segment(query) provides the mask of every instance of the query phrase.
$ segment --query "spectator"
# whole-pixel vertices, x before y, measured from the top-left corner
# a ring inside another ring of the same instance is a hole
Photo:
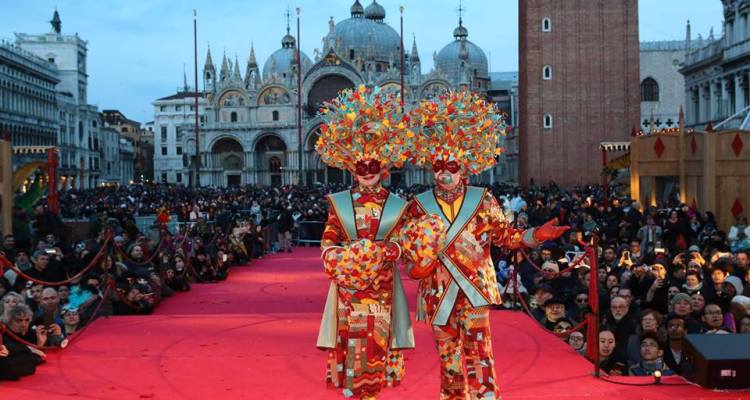
[[[292,216],[292,210],[290,205],[280,213],[278,217],[278,231],[279,251],[284,252],[284,251],[292,253],[291,243],[292,235],[292,231],[294,228],[294,220]]]
[[[704,329],[702,333],[709,334],[727,334],[731,332],[724,326],[724,314],[721,307],[718,304],[710,303],[705,306],[703,314]]]
[[[750,334],[750,315],[745,315],[740,318],[738,325],[739,327],[739,332],[737,333],[746,334]]]
[[[703,286],[701,274],[699,271],[690,270],[686,275],[686,280],[682,287],[684,292],[690,295],[694,293],[702,290]]]
[[[0,343],[0,380],[17,380],[22,377],[34,374],[37,366],[43,362],[46,356],[43,352],[32,347],[24,345],[8,335],[3,334]],[[25,339],[31,339],[31,342],[44,343],[46,340],[43,333],[37,332],[37,337],[32,337],[34,336],[30,329],[30,325],[32,317],[32,312],[30,308],[24,304],[19,304],[14,306],[10,309],[7,329],[15,335]]]
[[[574,331],[569,334],[568,339],[568,344],[577,352],[582,356],[585,356],[586,350],[586,346],[585,339],[583,333],[578,331]]]
[[[43,329],[47,334],[46,346],[58,346],[61,342],[63,337],[62,330],[63,321],[62,320],[59,297],[55,288],[48,287],[43,289],[39,308],[34,316],[33,324],[37,330]]]
[[[657,263],[651,266],[652,282],[646,294],[644,306],[655,310],[665,315],[668,311],[667,303],[668,297],[667,274],[666,268],[662,265]]]
[[[667,321],[667,325],[668,345],[664,351],[664,354],[663,358],[665,363],[669,368],[677,373],[681,373],[684,358],[682,352],[684,340],[686,333],[686,327],[685,320],[681,317],[673,314]]]
[[[79,312],[77,308],[70,308],[66,307],[62,309],[63,325],[63,336],[68,337],[80,329],[81,325],[81,318]]]
[[[552,288],[546,284],[541,284],[537,286],[535,293],[535,302],[536,307],[532,311],[532,315],[536,320],[541,322],[545,317],[546,313],[545,306],[546,302],[551,299],[554,295]]]
[[[631,366],[629,370],[629,375],[636,376],[652,376],[656,371],[660,372],[662,376],[674,375],[674,372],[667,367],[662,358],[664,353],[662,344],[655,332],[644,332],[640,338],[640,355],[641,361],[636,364]]]
[[[662,331],[661,325],[662,323],[662,315],[657,311],[650,309],[646,309],[641,312],[640,321],[635,333],[628,338],[627,347],[627,358],[629,366],[639,363],[641,360],[641,351],[640,347],[641,343],[642,335],[648,333],[656,335],[662,342],[666,337],[666,333]]]
[[[705,298],[701,292],[695,292],[690,296],[691,312],[691,316],[696,319],[700,319],[703,314],[703,311],[706,304]]]
[[[0,303],[0,322],[7,325],[10,320],[10,312],[16,305],[25,303],[23,296],[15,292],[7,292],[2,298],[2,303]]]
[[[736,219],[735,224],[730,227],[727,237],[727,239],[729,242],[730,246],[735,246],[738,241],[746,240],[750,235],[750,226],[748,226],[748,222],[747,217],[737,216]]]
[[[680,293],[674,296],[671,303],[673,316],[674,315],[681,317],[685,320],[685,325],[688,333],[700,333],[702,327],[700,322],[691,316],[692,310],[690,296],[684,293]]]
[[[646,224],[639,229],[637,235],[638,240],[640,240],[640,248],[645,249],[646,252],[651,252],[657,247],[656,244],[661,243],[662,231],[661,227],[657,225],[653,216],[646,216]]]
[[[600,369],[610,375],[627,375],[628,370],[623,359],[618,357],[615,351],[616,345],[616,337],[613,331],[605,329],[599,332],[599,351],[598,356]]]
[[[636,332],[636,326],[627,301],[624,297],[619,296],[612,299],[609,310],[605,316],[603,325],[608,330],[614,333],[617,345],[615,349],[615,355],[618,360],[627,360],[627,346],[628,338]]]
[[[556,323],[566,317],[565,299],[560,295],[555,295],[544,303],[545,317],[540,321],[548,330],[554,330]]]

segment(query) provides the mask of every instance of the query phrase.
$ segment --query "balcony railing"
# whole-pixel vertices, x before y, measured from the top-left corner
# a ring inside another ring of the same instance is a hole
[[[737,58],[750,53],[750,38],[744,40],[734,44],[728,47],[724,50],[724,60],[729,60]]]

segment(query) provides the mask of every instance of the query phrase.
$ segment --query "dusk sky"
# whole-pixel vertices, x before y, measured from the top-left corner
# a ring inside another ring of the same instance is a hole
[[[200,1],[146,0],[1,0],[3,12],[0,18],[0,38],[12,39],[15,32],[33,34],[49,32],[52,12],[56,6],[61,16],[63,34],[78,33],[88,44],[89,102],[103,109],[120,109],[127,117],[142,122],[153,120],[151,101],[174,93],[182,84],[185,65],[189,82],[193,82],[192,12],[198,10],[199,60],[199,75],[210,43],[214,62],[220,63],[223,51],[233,60],[237,56],[244,71],[251,43],[255,45],[256,56],[261,67],[269,55],[281,46],[281,38],[285,34],[287,5],[293,15],[297,5],[301,7],[301,48],[311,59],[327,30],[330,15],[337,22],[347,18],[353,0],[300,0],[296,2],[245,0]],[[465,0],[464,24],[469,30],[469,39],[485,50],[491,62],[490,71],[516,71],[518,67],[518,0]],[[416,36],[423,74],[432,69],[432,54],[454,39],[451,34],[458,21],[458,0],[379,0],[386,10],[386,22],[399,31],[399,5],[404,5],[404,31],[406,48],[411,50],[412,36]],[[721,0],[639,0],[640,41],[685,39],[685,22],[690,19],[694,39],[699,33],[707,37],[711,27],[720,36],[723,16]],[[366,8],[372,0],[360,0]],[[292,34],[297,29],[292,16]]]

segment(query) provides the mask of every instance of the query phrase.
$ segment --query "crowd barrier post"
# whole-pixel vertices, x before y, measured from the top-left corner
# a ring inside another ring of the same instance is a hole
[[[589,342],[593,340],[593,350],[595,353],[594,359],[594,377],[600,377],[599,342],[598,338],[600,326],[599,303],[599,291],[598,268],[598,255],[599,237],[595,234],[592,240],[591,252],[590,269],[589,304],[591,308],[592,324],[589,325],[589,330],[593,332],[593,337],[588,337]]]

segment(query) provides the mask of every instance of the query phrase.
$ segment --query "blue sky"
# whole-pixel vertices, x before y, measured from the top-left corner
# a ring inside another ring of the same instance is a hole
[[[56,6],[61,14],[63,34],[77,33],[88,42],[89,102],[103,109],[121,109],[129,118],[143,122],[151,120],[153,116],[151,101],[173,93],[183,83],[183,65],[187,68],[189,83],[193,80],[192,10],[197,8],[199,20],[199,70],[203,65],[208,42],[215,62],[220,62],[222,51],[234,60],[235,54],[244,68],[252,41],[260,66],[272,52],[281,46],[280,40],[285,33],[287,8],[301,7],[302,50],[312,58],[314,48],[320,48],[322,38],[328,30],[327,22],[330,16],[337,22],[348,17],[352,0],[297,0],[293,2],[258,0],[28,0],[0,0],[0,38],[13,38],[13,32],[42,33],[49,31],[52,12]],[[469,29],[469,39],[484,49],[491,58],[491,72],[518,70],[518,0],[465,0],[464,25]],[[457,24],[457,0],[378,0],[387,9],[386,22],[398,30],[400,5],[404,5],[404,28],[406,48],[411,48],[412,34],[416,35],[423,71],[428,72],[432,65],[432,53],[452,41],[452,31]],[[685,39],[685,22],[690,19],[694,38],[700,32],[705,38],[713,25],[716,36],[721,35],[722,9],[721,0],[639,0],[640,41]],[[366,7],[372,0],[360,0]]]

